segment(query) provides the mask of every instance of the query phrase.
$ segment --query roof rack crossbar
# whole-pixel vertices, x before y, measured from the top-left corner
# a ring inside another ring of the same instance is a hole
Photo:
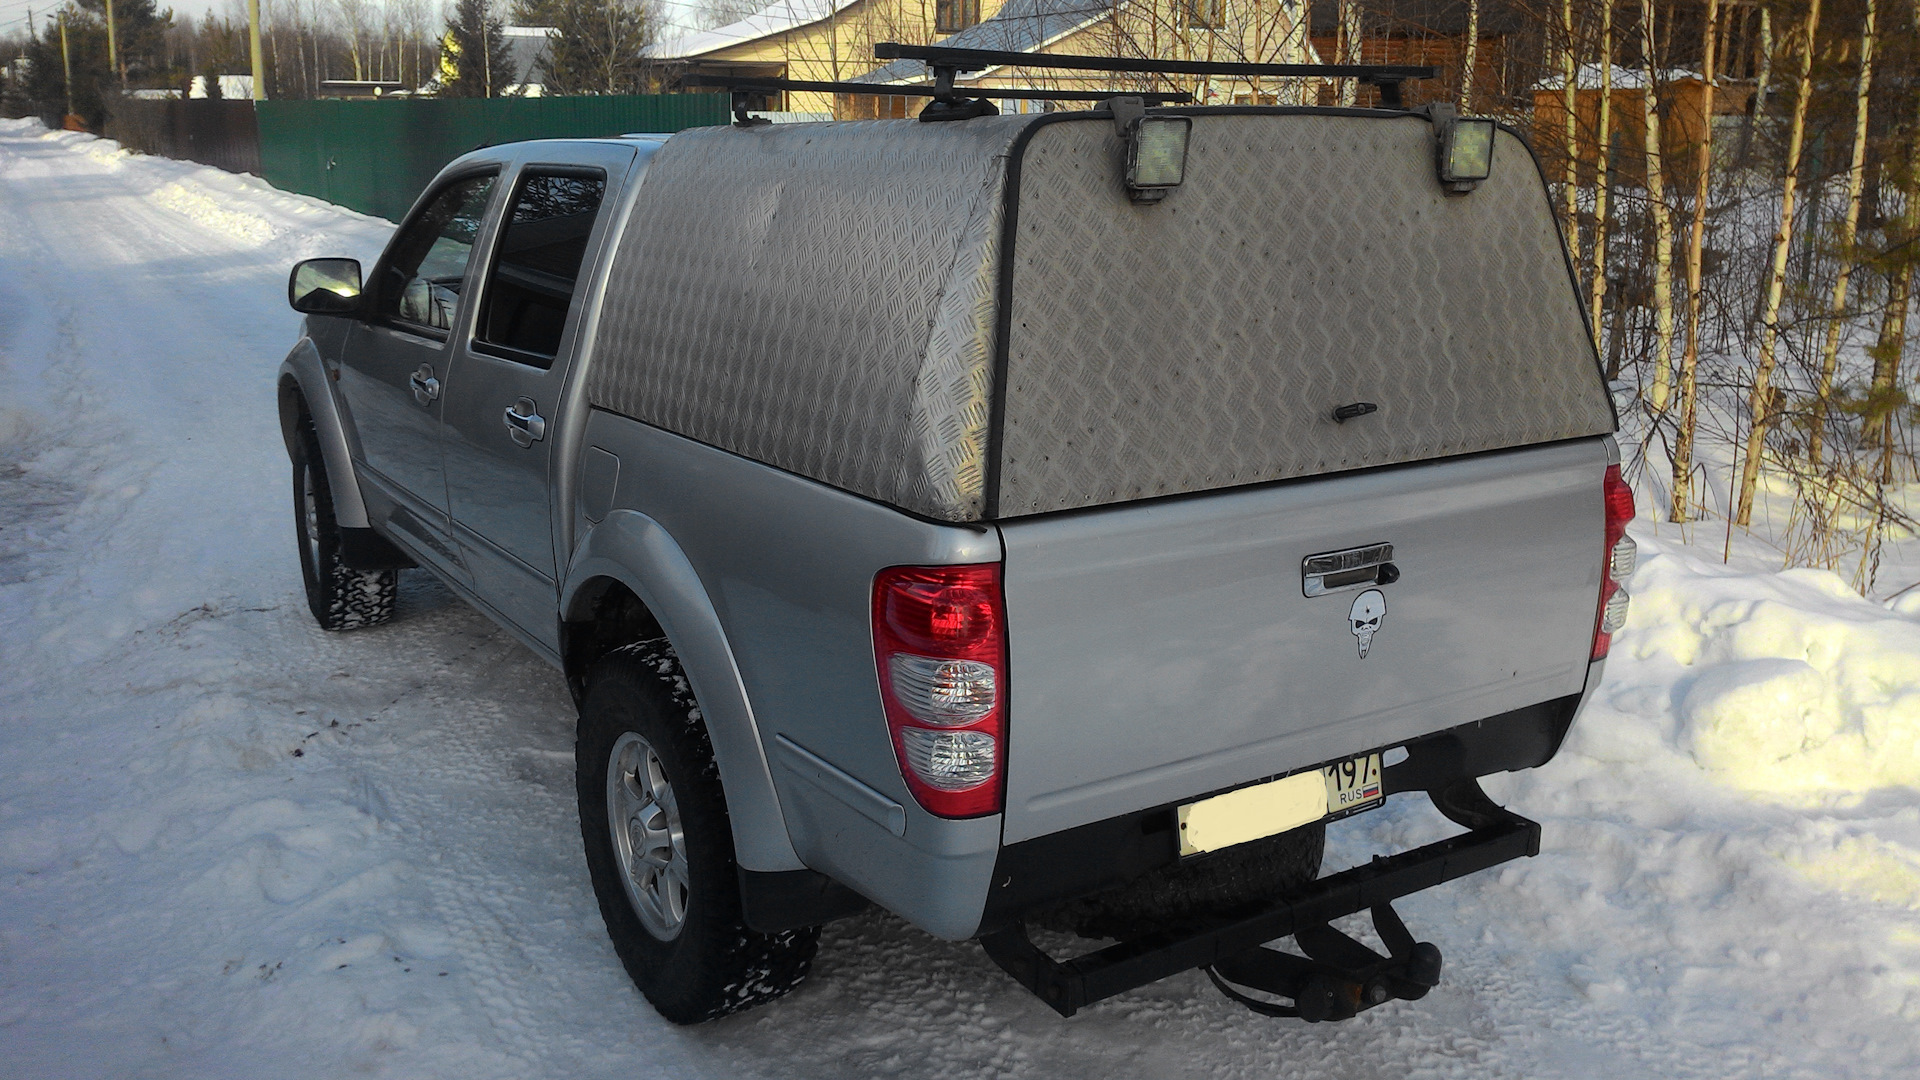
[[[975,71],[998,66],[1121,73],[1288,77],[1353,78],[1377,84],[1436,78],[1438,69],[1432,66],[1402,65],[1319,65],[1169,60],[1144,58],[1046,54],[1006,51],[906,45],[891,41],[874,45],[874,57],[884,60],[904,59],[919,60],[936,70]]]
[[[1185,92],[1136,93],[1129,91],[1094,91],[996,88],[992,87],[954,87],[949,83],[893,84],[794,80],[764,76],[734,76],[696,73],[682,76],[682,86],[711,87],[735,91],[787,91],[923,97],[945,100],[953,98],[976,98],[1015,100],[1102,101],[1123,93],[1139,97],[1150,104],[1183,103],[1192,101],[1192,94]]]

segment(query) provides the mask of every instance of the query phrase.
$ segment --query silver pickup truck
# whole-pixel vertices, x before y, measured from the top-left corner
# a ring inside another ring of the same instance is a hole
[[[586,861],[614,945],[638,986],[667,1019],[695,1023],[778,997],[805,977],[823,923],[877,904],[941,939],[978,939],[1000,966],[1061,1013],[1196,967],[1236,998],[1272,1014],[1336,1020],[1438,983],[1439,950],[1409,934],[1390,901],[1538,849],[1539,826],[1490,802],[1476,777],[1543,764],[1557,752],[1625,614],[1632,497],[1619,478],[1612,411],[1538,165],[1515,133],[1444,109],[1156,108],[1123,97],[1084,111],[696,129],[669,136],[513,143],[460,157],[426,190],[369,273],[345,258],[300,263],[289,285],[306,330],[278,373],[302,567],[314,617],[329,630],[374,626],[392,615],[397,569],[424,568],[564,673],[580,706],[576,770]],[[1321,877],[1326,822],[1420,791],[1464,833]],[[1069,957],[1034,944],[1034,926],[1114,941]],[[1384,955],[1327,925],[1371,909]]]

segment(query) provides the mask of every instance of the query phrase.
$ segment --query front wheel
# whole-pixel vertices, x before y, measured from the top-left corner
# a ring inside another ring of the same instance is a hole
[[[392,618],[397,598],[397,572],[393,570],[358,570],[350,567],[344,562],[341,533],[334,515],[331,486],[311,419],[302,416],[292,464],[295,525],[305,591],[311,612],[323,630],[338,631],[379,625]]]
[[[710,1020],[778,998],[799,985],[809,971],[818,943],[819,927],[764,935],[747,927],[742,913],[730,821],[708,734],[672,648],[662,639],[616,649],[596,665],[589,677],[576,740],[576,777],[580,824],[592,883],[612,942],[631,979],[664,1018],[683,1025]]]

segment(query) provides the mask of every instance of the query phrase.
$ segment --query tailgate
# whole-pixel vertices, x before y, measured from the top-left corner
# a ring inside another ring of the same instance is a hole
[[[1602,566],[1604,439],[1588,439],[1515,451],[1003,523],[1010,670],[1005,842],[1010,843],[1298,769],[1582,690],[1585,681]],[[1377,615],[1362,588],[1304,596],[1302,564],[1308,556],[1388,543],[1401,576],[1374,594],[1385,606],[1363,656],[1352,618]]]

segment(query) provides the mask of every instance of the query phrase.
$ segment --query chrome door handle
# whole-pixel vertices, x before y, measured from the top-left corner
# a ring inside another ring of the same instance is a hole
[[[434,377],[432,367],[427,364],[421,364],[417,370],[409,376],[409,381],[414,399],[418,405],[426,407],[440,395],[440,381]]]
[[[536,441],[543,439],[546,431],[546,420],[536,412],[537,404],[530,398],[520,397],[515,405],[505,408],[504,420],[511,438],[521,447],[528,448]]]
[[[1394,553],[1392,544],[1376,544],[1370,546],[1308,556],[1302,563],[1303,594],[1308,597],[1349,590],[1389,584],[1400,579],[1400,570],[1392,561]]]

